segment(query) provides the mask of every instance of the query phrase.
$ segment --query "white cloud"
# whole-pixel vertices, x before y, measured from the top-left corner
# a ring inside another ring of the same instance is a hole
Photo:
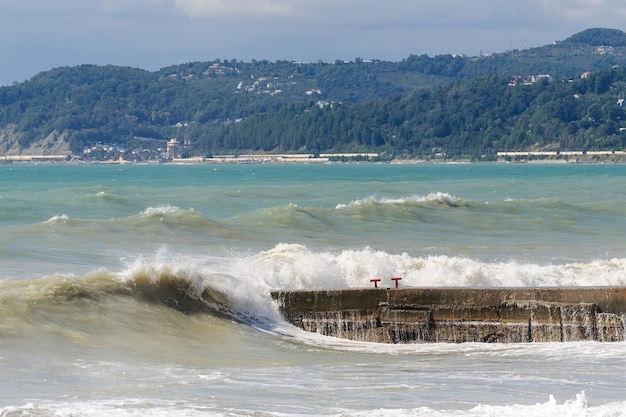
[[[606,22],[613,23],[626,17],[626,2],[621,0],[474,0],[470,2],[466,0],[302,0],[172,0],[176,11],[192,18],[227,18],[231,17],[293,19],[323,24],[346,24],[363,27],[401,25],[405,26],[448,27],[536,27],[538,21],[545,25],[565,23],[597,22],[596,26],[602,26]]]
[[[279,17],[292,16],[296,14],[300,3],[310,3],[309,1],[295,0],[291,1],[287,0],[258,0],[254,1],[248,0],[174,0],[174,5],[176,10],[190,17],[195,18],[230,16],[247,16],[270,17],[277,16]]]
[[[626,3],[622,0],[533,0],[544,13],[547,13],[559,20],[574,22],[588,22],[597,21],[597,26],[606,26],[601,23],[620,20],[626,17]],[[590,27],[595,25],[587,25]]]

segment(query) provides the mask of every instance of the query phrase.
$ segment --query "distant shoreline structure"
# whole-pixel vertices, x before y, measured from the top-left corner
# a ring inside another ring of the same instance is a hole
[[[626,151],[621,151],[618,150],[614,151],[525,151],[503,152],[497,152],[497,156],[500,157],[513,156],[511,157],[522,156],[542,156],[546,157],[561,156],[571,156],[594,155],[599,155],[603,156],[614,155],[626,155]]]
[[[370,161],[375,160],[380,157],[378,153],[328,153],[310,154],[243,154],[239,155],[233,154],[204,157],[174,158],[162,161],[151,161],[151,163],[168,163],[173,164],[196,163],[248,164],[261,163],[320,163],[350,161]],[[76,164],[81,163],[89,164],[124,163],[137,163],[135,162],[122,159],[117,160],[87,161],[77,159],[73,159],[71,155],[0,155],[0,163],[55,163],[64,162]]]
[[[0,162],[49,162],[59,162],[68,161],[72,157],[67,155],[0,155]]]
[[[213,163],[323,163],[336,161],[344,159],[347,160],[353,160],[370,161],[379,158],[379,153],[322,153],[318,154],[254,154],[232,155],[217,155],[205,158],[174,158],[169,162],[176,163],[194,162]]]
[[[622,150],[611,150],[593,151],[514,151],[510,152],[506,151],[496,153],[497,161],[500,162],[553,162],[557,163],[578,162],[584,163],[603,162],[626,162],[626,151]]]
[[[504,151],[496,152],[495,157],[489,160],[481,159],[475,161],[468,157],[448,157],[445,153],[437,154],[431,157],[406,157],[398,156],[387,160],[381,161],[379,153],[358,152],[348,153],[307,153],[299,154],[293,153],[273,154],[269,153],[249,154],[234,154],[216,155],[205,157],[171,158],[167,160],[141,161],[134,161],[122,159],[114,159],[93,161],[76,158],[71,155],[0,155],[0,164],[9,163],[26,164],[30,163],[41,164],[209,164],[315,164],[352,162],[382,162],[398,164],[407,163],[470,163],[474,162],[487,163],[626,163],[626,150],[606,150],[602,151]]]

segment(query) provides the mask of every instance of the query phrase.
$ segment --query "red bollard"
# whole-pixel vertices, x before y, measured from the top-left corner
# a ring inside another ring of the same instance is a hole
[[[377,288],[378,288],[378,282],[379,282],[382,280],[378,278],[374,279],[372,279],[369,281],[374,283],[374,287]]]
[[[397,282],[403,278],[400,277],[395,277],[390,279],[395,282],[395,288],[398,288],[399,286],[399,282]]]

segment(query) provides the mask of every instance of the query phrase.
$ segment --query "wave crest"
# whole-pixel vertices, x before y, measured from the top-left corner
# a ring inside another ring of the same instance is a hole
[[[172,205],[161,205],[163,206],[152,207],[148,207],[143,211],[138,214],[144,218],[150,218],[155,217],[162,218],[166,216],[172,215],[176,215],[195,214],[201,214],[193,209],[188,209],[188,210]]]
[[[159,225],[163,225],[169,228],[175,228],[180,227],[184,230],[196,231],[200,229],[210,232],[215,232],[226,236],[230,236],[234,233],[222,224],[218,222],[208,219],[199,211],[192,208],[185,209],[172,205],[164,205],[155,207],[149,207],[136,215],[128,219],[136,225],[142,227]]]
[[[105,191],[100,191],[94,194],[90,192],[87,196],[88,198],[101,201],[113,203],[126,203],[127,199],[115,194]]]
[[[471,204],[467,201],[447,193],[441,192],[435,192],[424,196],[415,195],[407,197],[395,198],[380,198],[372,196],[362,199],[355,200],[347,204],[338,204],[335,209],[340,209],[360,207],[369,207],[383,205],[401,206],[404,205],[417,205],[421,206],[436,205],[441,205],[449,207],[455,207],[466,206]]]
[[[60,215],[57,215],[53,216],[49,219],[44,222],[46,224],[53,224],[51,225],[60,224],[68,224],[70,220],[69,216],[64,214]]]

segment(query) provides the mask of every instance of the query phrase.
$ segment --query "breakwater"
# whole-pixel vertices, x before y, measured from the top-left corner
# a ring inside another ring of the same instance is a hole
[[[504,343],[590,341],[614,342],[624,340],[624,324],[626,320],[626,287],[570,287],[520,288],[412,288],[369,288],[357,289],[280,291],[272,292],[272,296],[279,304],[281,312],[290,323],[304,330],[330,336],[355,340],[386,343],[450,342],[491,342]]]

